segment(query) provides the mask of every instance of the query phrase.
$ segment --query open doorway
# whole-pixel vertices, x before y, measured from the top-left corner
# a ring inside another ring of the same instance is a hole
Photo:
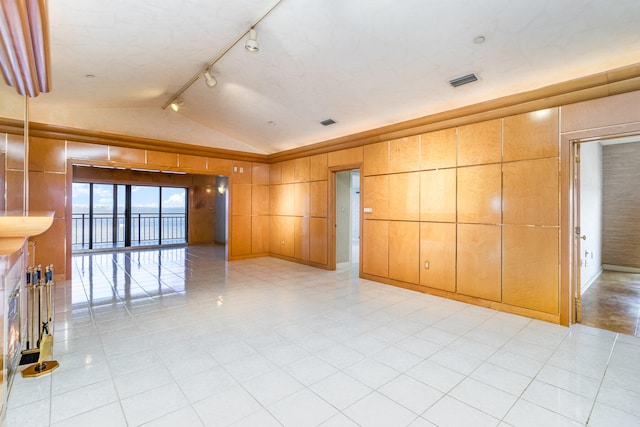
[[[335,216],[336,221],[335,224],[335,258],[337,266],[358,268],[360,260],[360,169],[352,169],[351,170],[339,171],[335,173],[335,205],[336,209]]]
[[[577,321],[586,325],[628,334],[640,336],[640,228],[637,211],[640,206],[640,172],[637,167],[640,157],[640,137],[636,136],[574,143],[574,168],[576,176],[574,197],[576,236],[574,248],[577,289]]]

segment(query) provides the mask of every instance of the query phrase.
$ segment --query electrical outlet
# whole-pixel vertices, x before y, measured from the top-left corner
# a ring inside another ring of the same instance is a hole
[[[240,173],[243,173],[244,172],[244,168],[242,167],[240,167]]]
[[[371,208],[366,208],[366,206],[363,210],[364,213],[372,213],[373,211],[373,209]]]

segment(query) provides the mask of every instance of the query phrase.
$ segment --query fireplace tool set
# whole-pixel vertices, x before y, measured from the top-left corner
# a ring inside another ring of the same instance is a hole
[[[53,338],[52,332],[53,326],[53,318],[52,295],[54,283],[53,278],[53,264],[44,267],[44,272],[41,265],[28,268],[26,274],[27,306],[27,330],[26,349],[22,351],[20,365],[32,364],[22,371],[23,377],[35,377],[49,373],[58,367],[59,363],[54,360],[45,360],[52,356]]]

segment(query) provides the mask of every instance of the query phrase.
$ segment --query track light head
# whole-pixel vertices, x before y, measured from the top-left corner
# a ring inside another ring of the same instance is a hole
[[[217,82],[216,78],[213,75],[211,69],[206,70],[203,75],[207,86],[212,88],[212,87],[216,86]]]
[[[175,112],[178,112],[182,106],[183,105],[183,101],[182,101],[177,98],[173,100],[170,105],[171,109]]]
[[[257,39],[257,34],[256,29],[252,28],[249,31],[249,36],[246,41],[245,45],[245,49],[251,53],[255,53],[259,52],[259,45]]]

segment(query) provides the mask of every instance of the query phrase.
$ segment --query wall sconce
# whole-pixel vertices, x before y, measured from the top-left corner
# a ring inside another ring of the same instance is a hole
[[[218,192],[220,195],[224,195],[226,191],[226,187],[222,184],[220,184],[217,188]]]

